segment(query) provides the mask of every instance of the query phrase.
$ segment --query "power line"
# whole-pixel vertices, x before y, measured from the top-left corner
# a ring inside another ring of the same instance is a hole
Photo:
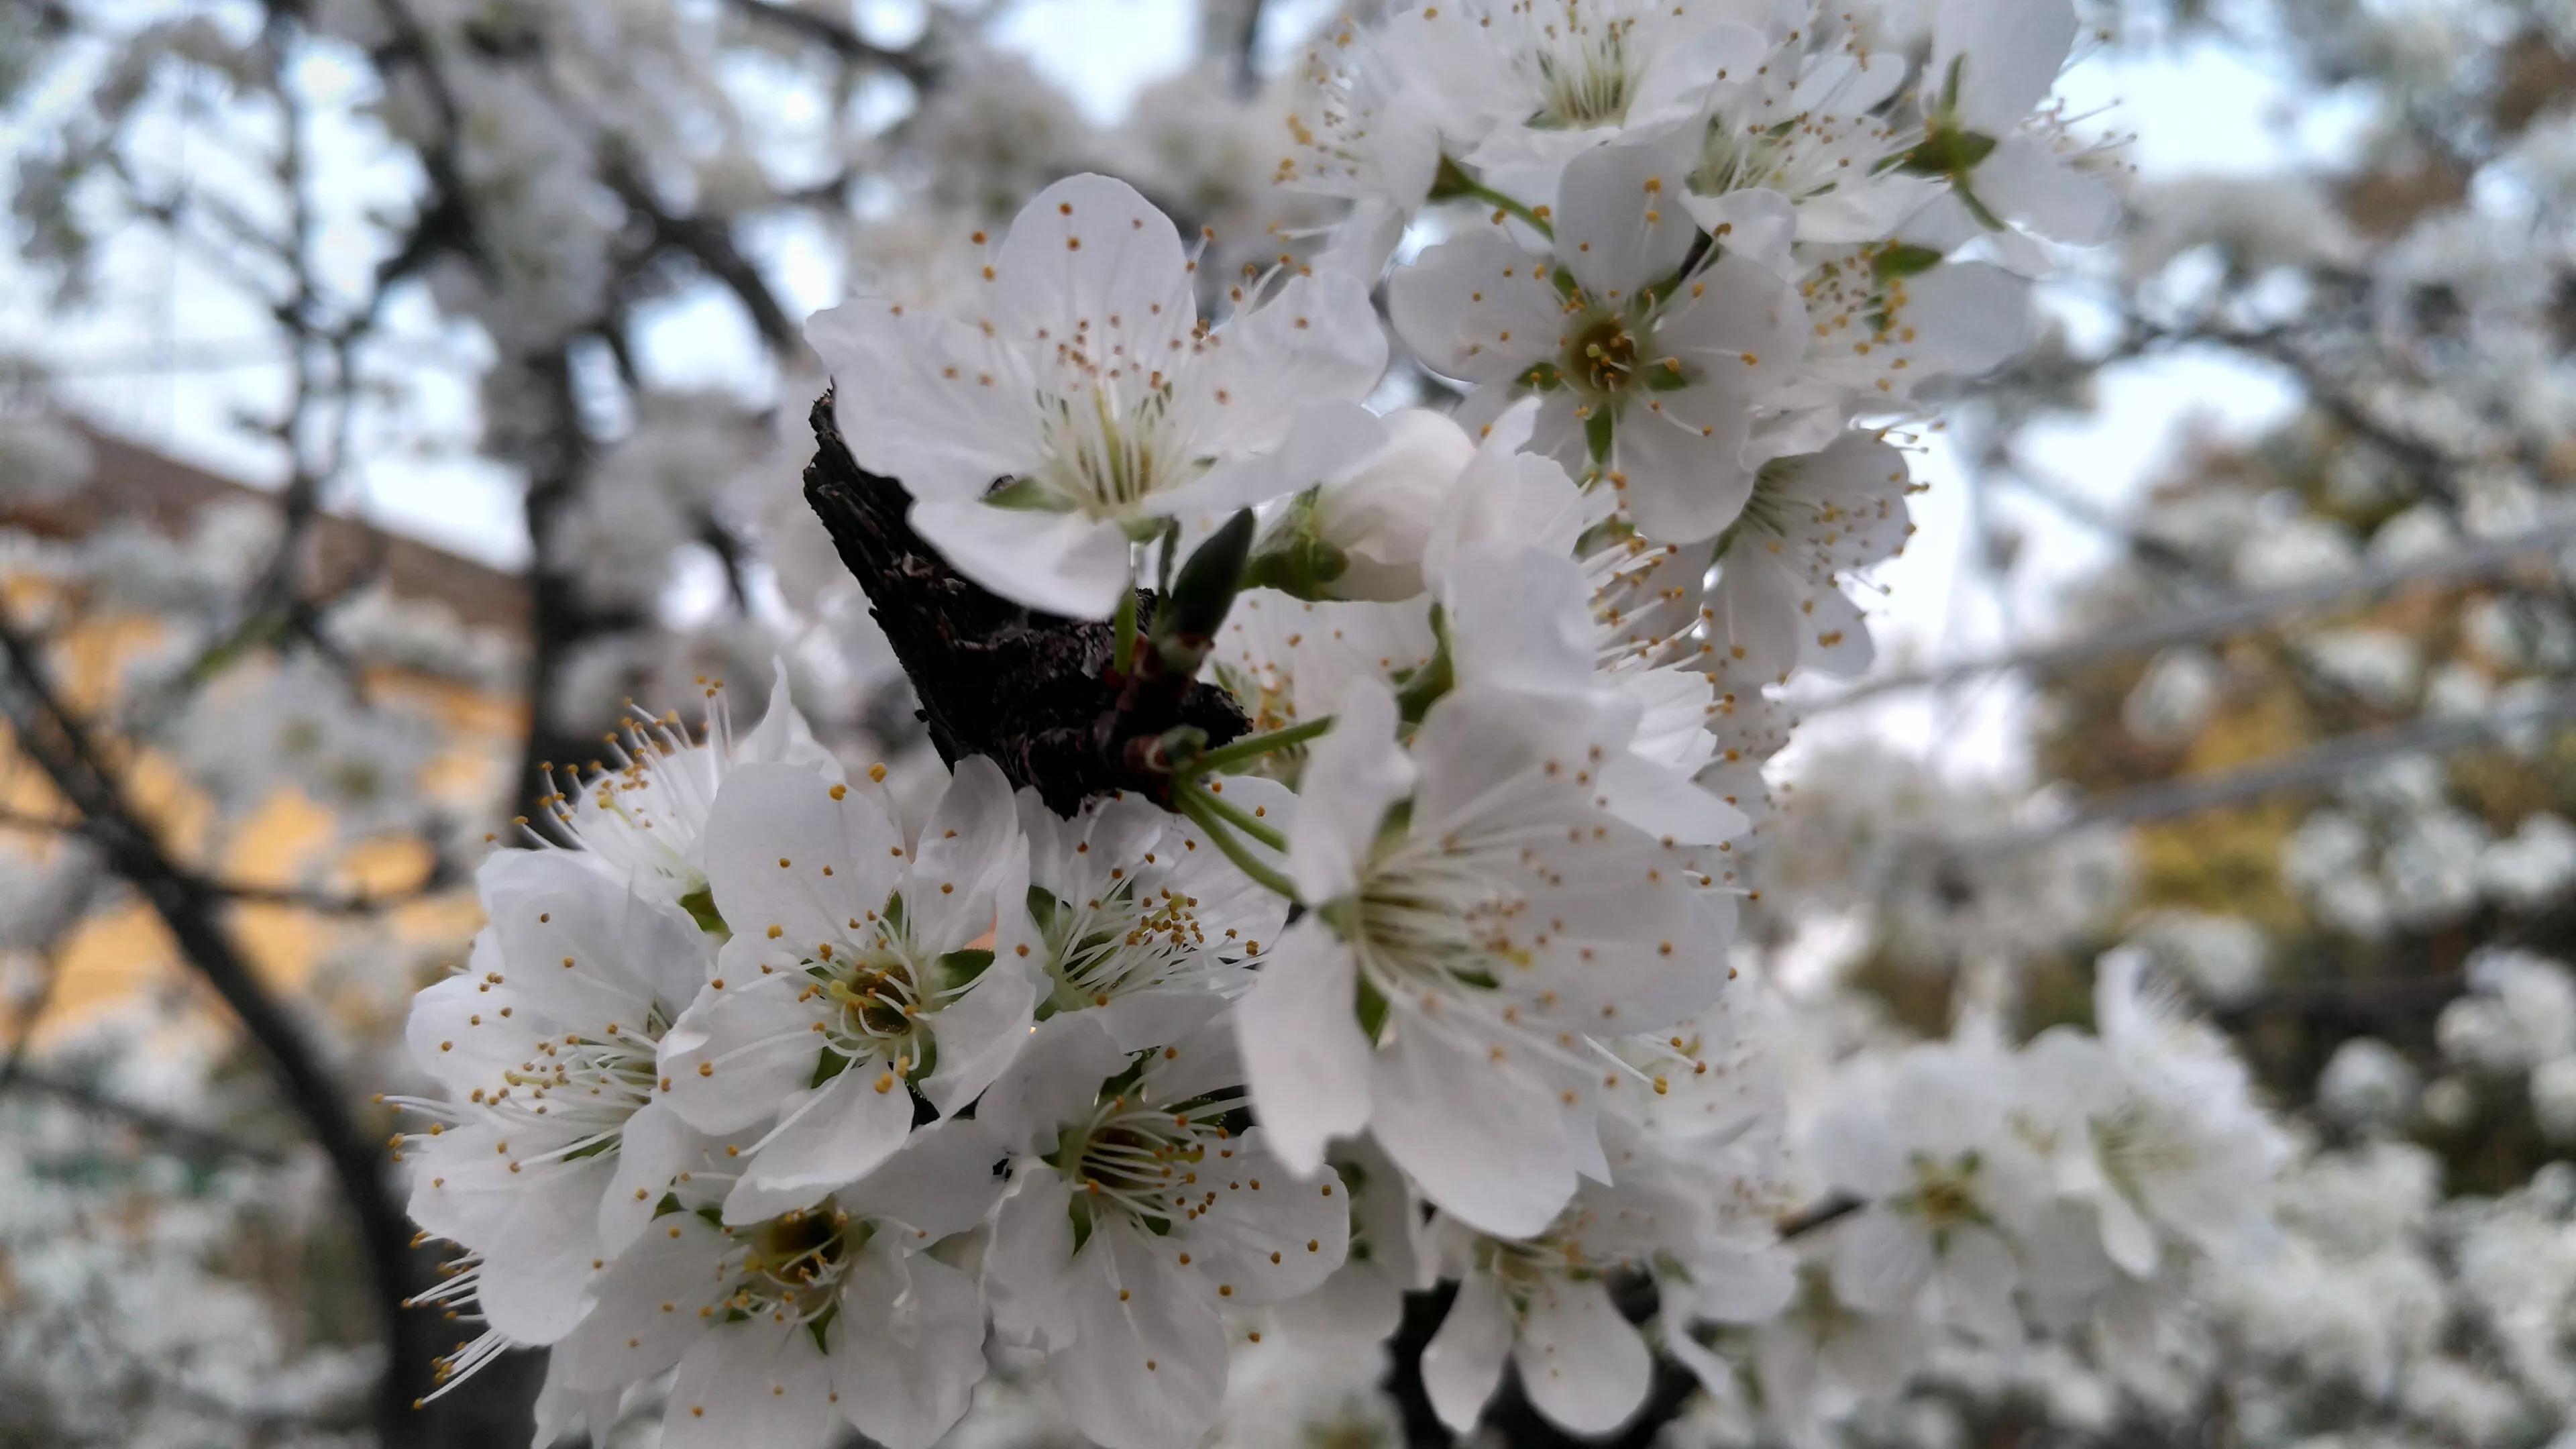
[[[2278,589],[2240,595],[2193,609],[2180,610],[2061,642],[2000,653],[1933,668],[1893,673],[1855,686],[1839,694],[1799,706],[1807,718],[1840,710],[1868,699],[1895,692],[1941,687],[1989,673],[2020,671],[2047,674],[2103,659],[2247,631],[2291,611],[2412,584],[2490,577],[2576,541],[2576,519],[2566,519],[2508,538],[2492,540],[2437,555],[2371,566]]]
[[[2304,749],[2227,772],[2161,781],[2090,798],[2077,804],[2069,814],[2039,825],[1988,836],[1968,844],[1971,849],[2009,851],[2041,845],[2078,830],[2105,825],[2129,825],[2182,817],[2295,789],[2332,783],[2386,758],[2419,753],[2439,754],[2483,744],[2516,731],[2576,716],[2576,686],[2540,700],[2474,715],[2423,718],[2334,737]]]

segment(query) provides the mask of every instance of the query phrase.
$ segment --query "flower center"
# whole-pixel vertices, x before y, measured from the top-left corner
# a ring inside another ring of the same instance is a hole
[[[1625,37],[1633,21],[1621,19],[1595,24],[1569,3],[1560,20],[1541,26],[1536,61],[1542,98],[1541,123],[1570,130],[1622,122],[1633,94],[1632,73]]]
[[[781,1314],[797,1322],[811,1322],[834,1308],[847,1267],[871,1236],[871,1225],[848,1214],[828,1198],[823,1203],[748,1227],[724,1229],[740,1256],[730,1263],[737,1286],[726,1307],[750,1316]]]
[[[823,992],[842,1006],[837,1035],[873,1044],[907,1036],[919,1016],[919,993],[910,961],[889,950],[877,950],[837,968],[825,967]]]
[[[1567,350],[1565,372],[1595,394],[1619,393],[1635,381],[1640,344],[1626,319],[1616,316],[1600,316],[1578,331]]]
[[[1154,894],[1141,893],[1132,881],[1122,881],[1101,896],[1078,903],[1059,901],[1046,930],[1055,1010],[1107,1005],[1118,994],[1162,985],[1190,967],[1207,943],[1195,914],[1196,900],[1165,888]]]
[[[656,1052],[667,1023],[659,1006],[649,1009],[646,1020],[629,1028],[613,1022],[604,1038],[550,1039],[540,1044],[536,1057],[502,1073],[503,1086],[489,1091],[478,1090],[473,1098],[505,1119],[577,1135],[545,1157],[570,1160],[614,1151],[626,1121],[656,1094]]]
[[[1247,1101],[1238,1093],[1228,1093],[1171,1106],[1151,1103],[1142,1083],[1101,1103],[1085,1127],[1067,1131],[1057,1153],[1049,1158],[1072,1182],[1076,1190],[1073,1207],[1077,1223],[1086,1232],[1104,1211],[1123,1213],[1150,1226],[1196,1216],[1215,1195],[1198,1187],[1198,1167],[1208,1157],[1210,1141],[1230,1136],[1223,1119]]]
[[[1349,933],[1374,987],[1389,993],[1462,986],[1489,993],[1500,984],[1497,967],[1529,963],[1530,947],[1516,938],[1511,927],[1527,909],[1527,901],[1471,862],[1449,854],[1401,852],[1382,858],[1364,883],[1355,904],[1356,930]]]
[[[1045,462],[1030,480],[1031,489],[1007,488],[990,500],[1008,506],[1015,502],[1106,518],[1125,518],[1143,501],[1190,480],[1202,467],[1176,447],[1168,386],[1151,385],[1135,400],[1123,396],[1124,388],[1096,382],[1075,396],[1045,395]]]

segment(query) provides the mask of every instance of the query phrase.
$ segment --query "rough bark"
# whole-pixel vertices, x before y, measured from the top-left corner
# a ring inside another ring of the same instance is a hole
[[[1192,678],[1160,674],[1142,649],[1139,669],[1126,676],[1111,667],[1116,641],[1110,624],[1066,619],[1025,609],[986,591],[952,569],[906,521],[908,498],[899,483],[859,467],[837,431],[830,391],[811,411],[819,450],[805,474],[805,494],[867,598],[920,700],[920,717],[946,763],[979,754],[993,758],[1013,785],[1034,787],[1052,809],[1069,816],[1085,799],[1127,790],[1165,799],[1169,781],[1155,744],[1172,727],[1195,726],[1212,746],[1240,737],[1248,724],[1228,694]],[[1152,591],[1139,591],[1139,630],[1150,629],[1155,603]]]

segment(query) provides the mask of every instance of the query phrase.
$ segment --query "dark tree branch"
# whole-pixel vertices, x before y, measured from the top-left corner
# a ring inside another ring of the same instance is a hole
[[[1087,798],[1124,790],[1166,799],[1170,777],[1156,767],[1155,741],[1174,726],[1195,726],[1215,746],[1243,735],[1247,721],[1226,692],[1189,678],[1150,675],[1123,680],[1112,667],[1114,636],[1109,624],[1068,620],[1025,610],[968,582],[912,531],[906,519],[909,500],[898,482],[866,472],[852,459],[835,426],[832,394],[827,392],[811,413],[819,451],[806,473],[806,497],[858,581],[921,700],[920,716],[947,763],[978,753],[993,758],[1014,785],[1035,787],[1050,807],[1068,816]],[[1140,593],[1140,618],[1150,625],[1154,599]]]
[[[61,701],[34,643],[0,618],[0,655],[9,673],[1,693],[18,748],[34,762],[81,819],[80,833],[101,851],[108,867],[146,900],[191,968],[221,997],[259,1049],[283,1098],[325,1154],[354,1222],[388,1348],[387,1368],[377,1396],[376,1428],[384,1445],[412,1441],[411,1399],[430,1383],[430,1324],[402,1311],[413,1288],[412,1232],[387,1185],[381,1154],[350,1113],[345,1092],[290,1014],[266,991],[223,923],[224,899],[172,859],[136,809],[79,716]]]
[[[895,72],[916,85],[926,85],[935,77],[937,66],[917,48],[898,50],[871,43],[850,27],[810,10],[774,0],[726,0],[726,7],[738,15],[824,45],[846,61],[882,67]]]
[[[264,1166],[277,1166],[288,1160],[289,1153],[279,1146],[245,1140],[213,1126],[171,1115],[109,1094],[89,1084],[33,1068],[22,1066],[6,1084],[11,1089],[47,1096],[94,1115],[111,1118],[142,1133],[162,1149],[193,1160],[209,1162],[237,1158]]]

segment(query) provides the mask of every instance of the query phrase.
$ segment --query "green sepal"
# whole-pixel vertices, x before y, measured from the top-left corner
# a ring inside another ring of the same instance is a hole
[[[937,963],[940,969],[944,989],[951,991],[959,990],[975,981],[992,965],[994,954],[990,949],[969,948],[947,953],[939,957]]]
[[[1194,674],[1242,587],[1257,520],[1250,508],[1237,511],[1198,547],[1181,567],[1168,594],[1157,603],[1150,638],[1164,667],[1178,675]]]
[[[1242,587],[1267,587],[1310,602],[1332,597],[1326,587],[1348,571],[1348,554],[1320,535],[1316,514],[1320,485],[1293,496],[1252,549],[1242,573]]]
[[[826,1046],[819,1051],[815,1069],[808,1084],[809,1088],[819,1087],[832,1080],[847,1070],[852,1064],[852,1059]]]
[[[1873,272],[1880,279],[1900,279],[1918,275],[1939,264],[1943,258],[1942,253],[1934,249],[1907,243],[1896,243],[1878,254],[1872,261]]]
[[[702,931],[711,934],[730,935],[729,928],[716,908],[711,886],[702,886],[679,899],[678,904],[686,910]]]
[[[1431,659],[1421,666],[1408,672],[1399,685],[1397,694],[1400,716],[1405,722],[1418,724],[1436,702],[1455,686],[1455,675],[1444,611],[1436,603],[1431,610],[1430,619],[1435,637],[1435,650]]]
[[[1440,157],[1434,177],[1425,199],[1431,202],[1462,198],[1473,194],[1479,184],[1457,162],[1444,154]]]
[[[1021,511],[1060,513],[1072,511],[1069,502],[1058,492],[1028,478],[1015,478],[989,491],[982,500],[988,506]]]
[[[1995,149],[1998,143],[1995,138],[1944,123],[1936,123],[1924,140],[1902,155],[1898,168],[1911,174],[1938,177],[1963,178]]]
[[[1562,373],[1554,363],[1540,362],[1533,365],[1516,378],[1520,385],[1536,391],[1551,391],[1563,385]]]
[[[1390,1003],[1383,993],[1364,977],[1357,984],[1355,1015],[1364,1038],[1373,1044],[1379,1040],[1390,1011]]]

